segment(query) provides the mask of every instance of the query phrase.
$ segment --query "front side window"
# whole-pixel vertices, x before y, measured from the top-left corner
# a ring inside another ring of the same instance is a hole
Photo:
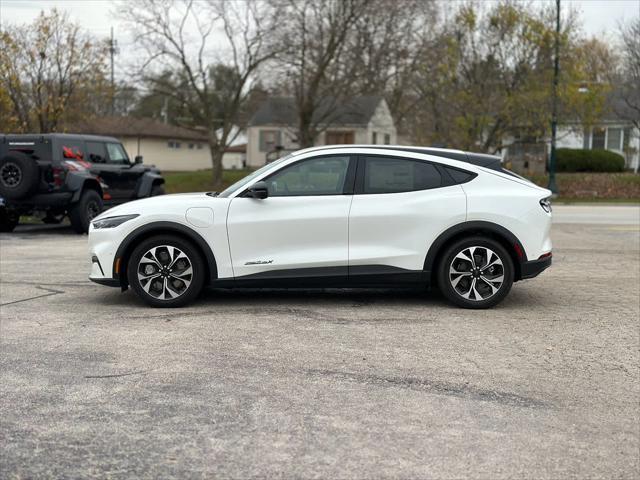
[[[108,143],[106,144],[109,157],[109,162],[117,164],[128,164],[129,160],[127,155],[122,145],[115,143]]]
[[[326,195],[342,195],[349,164],[349,156],[330,156],[305,160],[286,167],[265,180],[268,186],[269,196],[303,196]]]
[[[105,144],[101,142],[86,142],[87,148],[88,160],[93,163],[107,163],[107,156]]]
[[[278,159],[273,162],[265,164],[260,168],[233,184],[223,191],[218,195],[221,198],[226,198],[239,190],[243,189],[247,185],[256,178],[264,174],[269,170],[274,169],[280,164],[289,159],[292,155],[288,155]]]
[[[364,182],[363,194],[372,194],[397,193],[437,188],[442,186],[442,178],[437,168],[430,163],[408,159],[384,157],[369,157],[365,159]]]

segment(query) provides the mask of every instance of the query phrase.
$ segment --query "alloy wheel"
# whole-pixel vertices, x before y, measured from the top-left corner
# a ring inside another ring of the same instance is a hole
[[[454,256],[449,268],[449,279],[452,287],[463,299],[474,301],[484,301],[494,296],[500,289],[504,281],[504,266],[501,258],[492,249],[481,246],[471,246],[463,249]]]
[[[101,213],[101,211],[100,207],[97,202],[93,201],[91,201],[87,203],[86,208],[88,221],[90,222]]]
[[[22,179],[22,172],[20,168],[15,163],[11,162],[6,162],[2,167],[0,171],[0,180],[5,186],[10,188],[14,188],[19,185]]]
[[[171,300],[182,296],[188,289],[193,279],[193,268],[191,260],[181,249],[168,245],[161,245],[150,249],[142,256],[138,264],[137,277],[142,289],[151,296],[160,300]]]

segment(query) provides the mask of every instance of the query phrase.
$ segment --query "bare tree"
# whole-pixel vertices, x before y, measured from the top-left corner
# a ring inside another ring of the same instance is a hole
[[[20,131],[43,132],[57,131],[66,116],[77,120],[88,113],[86,109],[70,110],[81,103],[79,99],[83,91],[91,90],[95,94],[100,87],[105,95],[109,95],[104,77],[106,45],[81,32],[79,26],[69,21],[68,16],[54,9],[48,14],[42,13],[31,25],[11,26],[0,32],[0,87],[8,98]]]
[[[212,159],[213,185],[215,189],[222,188],[222,157],[237,131],[236,126],[241,121],[258,68],[276,54],[268,41],[277,21],[276,7],[268,3],[252,0],[241,2],[178,0],[142,0],[128,4],[121,16],[130,22],[138,44],[146,50],[147,58],[142,70],[146,72],[156,67],[163,71],[174,72],[169,76],[145,74],[146,81],[153,83],[154,92],[173,98],[189,112],[191,118],[186,126],[199,127],[206,129]],[[219,52],[227,53],[225,58]]]
[[[352,34],[355,23],[366,8],[367,0],[286,0],[280,26],[275,36],[281,51],[277,64],[284,73],[283,89],[293,94],[297,120],[295,131],[297,143],[302,147],[312,146],[318,136],[335,119],[336,107],[346,104],[353,93],[354,67],[346,62],[347,38]]]
[[[354,86],[360,92],[370,94],[384,94],[386,100],[396,124],[401,125],[407,113],[417,106],[411,95],[411,84],[420,61],[424,58],[424,51],[433,37],[438,14],[435,2],[431,0],[404,0],[400,9],[395,0],[369,0],[364,12],[356,21],[353,34],[349,39],[347,62],[351,65],[354,73]]]
[[[622,27],[622,42],[623,46],[622,57],[622,68],[617,83],[617,94],[621,101],[617,103],[616,109],[616,113],[622,117],[630,121],[638,129],[640,129],[640,19],[636,19]]]

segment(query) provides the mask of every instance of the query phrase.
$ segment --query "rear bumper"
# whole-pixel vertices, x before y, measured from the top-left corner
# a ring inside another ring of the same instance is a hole
[[[521,279],[528,279],[536,277],[546,269],[551,266],[552,262],[552,255],[549,253],[548,255],[533,261],[524,262],[521,267]]]

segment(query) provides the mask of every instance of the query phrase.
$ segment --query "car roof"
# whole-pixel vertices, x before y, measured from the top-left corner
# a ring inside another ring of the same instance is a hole
[[[85,134],[61,133],[57,133],[39,134],[36,133],[32,134],[0,134],[0,138],[3,142],[6,139],[34,139],[41,140],[58,138],[63,139],[69,139],[80,138],[84,140],[95,141],[105,141],[121,143],[117,138],[108,136],[89,135]]]
[[[351,148],[358,149],[366,148],[387,151],[398,151],[425,154],[456,160],[502,172],[502,161],[500,156],[461,151],[463,150],[446,149],[431,147],[388,145],[360,145],[349,144],[345,145],[335,145],[312,147],[291,153],[295,156],[304,153],[317,152],[326,150]]]

